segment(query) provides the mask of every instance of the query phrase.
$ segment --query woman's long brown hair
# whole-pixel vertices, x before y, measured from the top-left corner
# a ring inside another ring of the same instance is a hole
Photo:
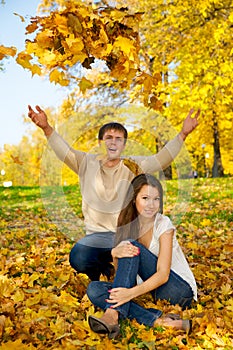
[[[141,189],[144,185],[148,185],[154,187],[158,190],[160,199],[160,203],[159,212],[163,214],[163,189],[161,184],[159,180],[152,175],[148,174],[140,174],[133,179],[128,189],[123,203],[123,207],[119,215],[117,225],[117,229],[115,239],[115,245],[119,244],[122,240],[135,240],[139,238],[139,229],[138,214],[135,203],[136,202],[136,198]]]

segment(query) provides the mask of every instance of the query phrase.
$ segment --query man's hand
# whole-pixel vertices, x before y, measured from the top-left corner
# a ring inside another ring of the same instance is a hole
[[[194,116],[193,118],[192,115],[195,112],[193,111],[195,110],[191,109],[188,114],[185,120],[184,120],[182,129],[179,135],[183,141],[184,141],[189,134],[197,127],[198,123],[198,118],[200,114],[200,109],[198,109],[198,110]]]
[[[29,113],[28,111],[28,116],[34,123],[35,124],[43,130],[46,136],[50,136],[52,134],[53,130],[53,129],[49,124],[47,118],[47,116],[43,110],[38,106],[36,106],[36,110],[39,112],[35,112],[30,105],[28,105]]]

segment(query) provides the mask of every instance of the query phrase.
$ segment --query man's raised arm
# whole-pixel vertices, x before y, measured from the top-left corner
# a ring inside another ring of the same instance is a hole
[[[46,137],[49,137],[52,133],[54,129],[52,127],[48,122],[47,116],[45,112],[37,105],[36,108],[37,112],[34,111],[30,105],[28,105],[29,113],[28,111],[28,116],[34,123],[36,125],[42,129]]]

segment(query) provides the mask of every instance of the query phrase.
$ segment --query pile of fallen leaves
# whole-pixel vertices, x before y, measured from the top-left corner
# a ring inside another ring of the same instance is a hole
[[[89,280],[85,275],[75,273],[69,264],[69,252],[75,241],[59,230],[57,225],[47,216],[47,211],[42,202],[39,188],[0,188],[1,209],[0,238],[1,253],[0,268],[0,350],[69,349],[173,349],[215,349],[228,350],[233,349],[233,338],[232,323],[233,315],[232,260],[233,245],[232,240],[232,207],[233,189],[229,187],[233,179],[206,179],[184,180],[192,182],[193,189],[188,208],[177,226],[178,237],[196,278],[198,286],[198,303],[194,302],[191,309],[182,311],[179,307],[160,302],[155,306],[167,312],[177,312],[185,318],[191,318],[193,322],[193,332],[189,336],[180,331],[162,327],[150,328],[125,320],[121,325],[121,337],[117,340],[109,340],[107,336],[95,334],[88,326],[87,319],[89,314],[101,315],[101,311],[93,308],[85,293]],[[81,219],[79,187],[71,187],[66,189],[67,200],[73,207],[78,209],[77,214]],[[165,213],[169,214],[173,208],[176,189],[172,180],[168,185]],[[59,199],[54,195],[49,198],[54,212],[59,209]],[[149,307],[153,306],[150,295],[140,298],[140,302]],[[77,227],[77,236],[83,234],[83,227]],[[66,218],[66,210],[63,210],[63,217]]]

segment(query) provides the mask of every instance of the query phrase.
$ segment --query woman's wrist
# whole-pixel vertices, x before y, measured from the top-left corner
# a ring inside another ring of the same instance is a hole
[[[143,294],[141,293],[140,292],[138,287],[140,286],[138,285],[135,286],[130,288],[131,292],[132,296],[131,294],[131,299],[133,299],[138,297]]]

